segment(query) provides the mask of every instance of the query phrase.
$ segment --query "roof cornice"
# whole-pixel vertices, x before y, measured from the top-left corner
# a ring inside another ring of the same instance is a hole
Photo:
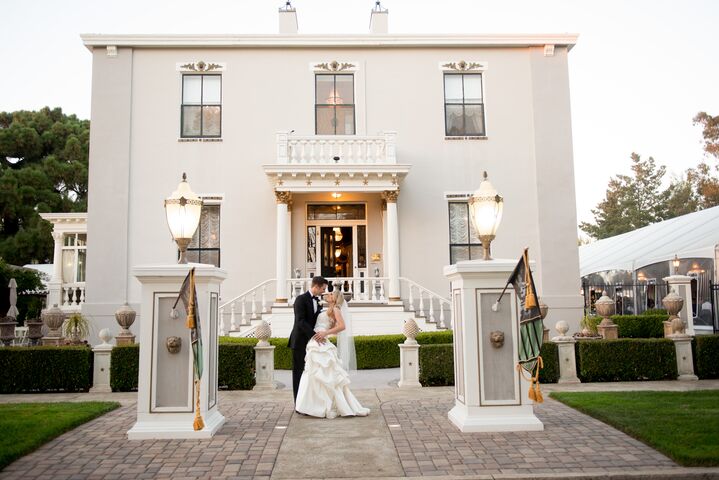
[[[173,35],[159,34],[82,34],[81,39],[88,49],[110,46],[140,48],[203,48],[207,47],[228,48],[343,48],[347,47],[386,48],[488,47],[511,48],[551,45],[566,46],[570,49],[576,44],[578,34],[492,34],[476,35],[456,34],[416,35],[412,34],[398,35],[359,34],[351,35],[275,35],[201,34],[177,34]]]

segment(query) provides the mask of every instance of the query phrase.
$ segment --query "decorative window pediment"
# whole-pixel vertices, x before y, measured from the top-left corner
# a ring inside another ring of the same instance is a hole
[[[487,69],[488,62],[478,62],[470,61],[461,60],[457,61],[453,61],[441,62],[439,66],[442,71],[449,72],[465,72],[469,73],[474,72],[481,72]]]
[[[352,73],[358,71],[358,62],[341,62],[337,60],[331,60],[333,61],[317,62],[310,62],[310,70],[316,73]]]
[[[203,60],[192,61],[176,63],[176,70],[182,72],[211,73],[220,73],[225,71],[227,64],[224,62],[207,62]]]

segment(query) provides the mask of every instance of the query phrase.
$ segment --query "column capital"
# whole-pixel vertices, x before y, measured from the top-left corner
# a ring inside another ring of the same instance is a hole
[[[387,190],[382,192],[382,199],[389,203],[396,203],[398,198],[399,193],[399,189],[395,190]]]
[[[288,191],[279,191],[275,190],[274,192],[276,197],[276,202],[279,204],[288,204],[291,202],[292,198],[292,193]]]
[[[382,211],[386,211],[387,207],[387,201],[383,198],[381,202],[381,209]]]
[[[56,242],[61,243],[62,243],[63,238],[65,233],[57,231],[53,231],[52,234],[53,237]]]

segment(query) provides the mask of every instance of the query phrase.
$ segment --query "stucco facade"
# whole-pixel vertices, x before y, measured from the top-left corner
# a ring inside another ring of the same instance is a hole
[[[504,197],[504,218],[492,247],[494,258],[519,258],[524,247],[529,247],[540,295],[550,307],[549,328],[559,319],[578,327],[581,311],[567,58],[576,35],[481,36],[411,36],[372,34],[366,35],[160,36],[83,35],[83,41],[93,56],[93,77],[87,242],[87,289],[83,310],[101,326],[114,326],[113,313],[124,301],[139,309],[140,283],[130,275],[133,265],[175,263],[178,254],[166,224],[163,203],[185,171],[194,192],[220,202],[221,267],[229,273],[221,288],[224,301],[278,275],[277,258],[284,258],[287,277],[298,267],[303,277],[310,274],[306,260],[306,209],[308,204],[366,203],[367,256],[382,252],[381,261],[367,266],[368,276],[376,265],[384,277],[388,271],[387,226],[381,191],[400,189],[397,201],[399,275],[447,297],[450,288],[441,271],[450,262],[448,195],[474,192],[486,169],[494,186]],[[325,186],[345,158],[327,167],[327,178],[317,167],[301,189],[290,164],[279,178],[272,166],[279,164],[278,131],[293,136],[315,136],[315,65],[336,61],[353,65],[356,138],[395,132],[396,175],[381,175],[360,162],[337,175],[332,186]],[[181,137],[182,65],[200,61],[221,65],[222,87],[221,138],[210,141],[187,141]],[[444,79],[448,63],[476,62],[482,75],[486,136],[470,138],[445,136]],[[288,253],[278,256],[276,191],[291,191]]]

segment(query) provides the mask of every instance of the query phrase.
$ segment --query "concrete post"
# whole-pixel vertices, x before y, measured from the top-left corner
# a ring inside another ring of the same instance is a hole
[[[691,277],[683,275],[673,275],[662,279],[668,283],[668,291],[671,292],[673,290],[685,301],[679,315],[685,322],[686,326],[686,334],[693,337],[695,333],[693,321],[693,316],[691,290]]]
[[[694,372],[691,342],[693,338],[689,335],[683,334],[677,334],[668,336],[674,341],[676,351],[676,355],[678,375],[678,380],[685,381],[697,381],[698,379]]]
[[[262,390],[275,389],[276,385],[274,381],[274,354],[275,346],[270,345],[262,346],[258,345],[254,347],[255,351],[256,369],[256,384],[252,390]]]
[[[552,342],[556,343],[558,347],[558,352],[560,375],[558,383],[581,383],[577,376],[575,352],[575,346],[576,340],[572,337],[566,335],[569,327],[567,321],[558,321],[554,327],[560,334],[559,336],[552,338]]]
[[[90,393],[107,393],[111,392],[110,379],[111,355],[113,347],[109,342],[113,339],[109,329],[102,329],[98,335],[103,342],[92,349],[94,353],[93,380],[93,385],[90,389]]]
[[[398,345],[400,349],[400,380],[398,383],[398,388],[416,388],[421,387],[419,380],[419,345],[414,337],[419,333],[419,329],[414,319],[410,319],[405,322],[403,329],[406,339],[404,343]]]

